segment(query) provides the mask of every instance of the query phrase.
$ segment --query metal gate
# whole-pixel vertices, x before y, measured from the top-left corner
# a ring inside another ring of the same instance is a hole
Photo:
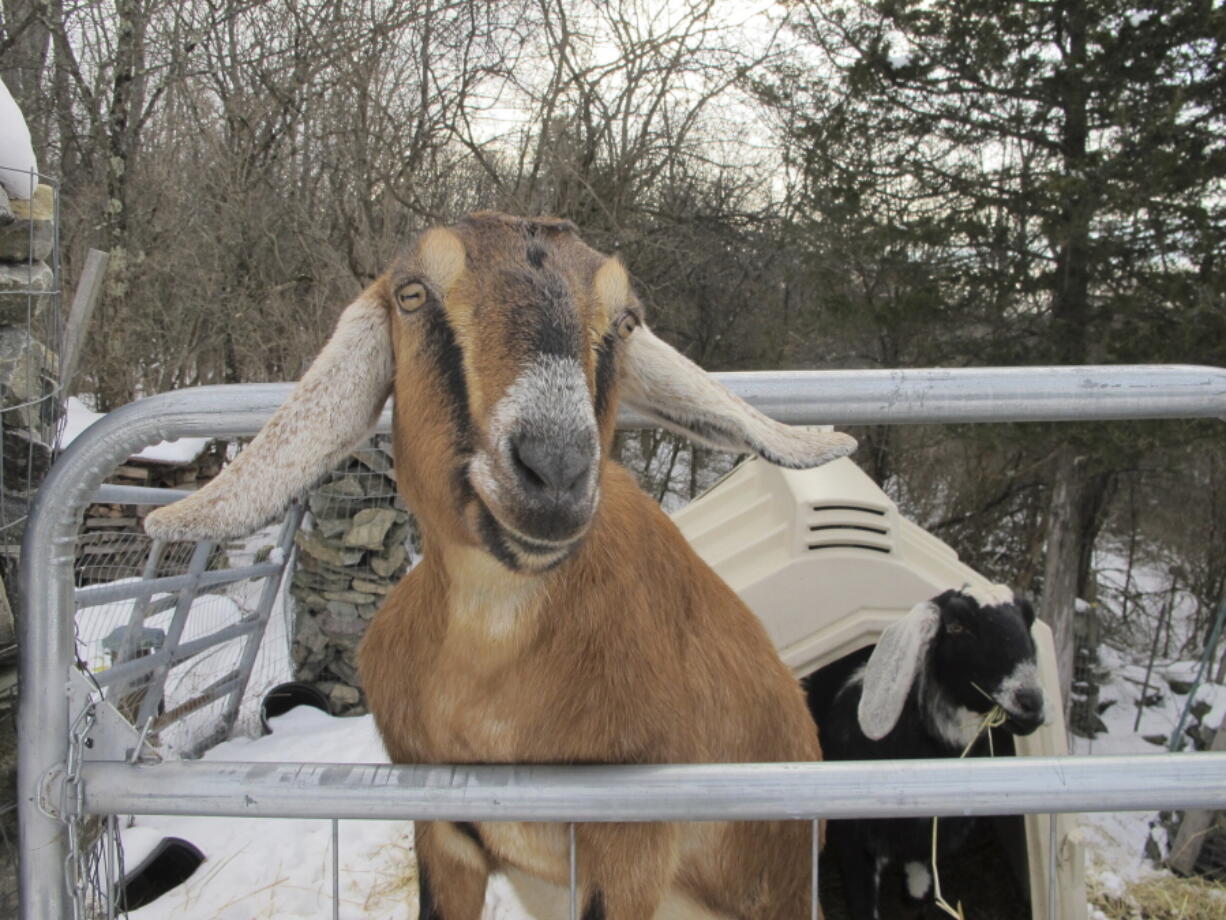
[[[77,668],[72,621],[79,598],[73,579],[74,548],[80,516],[109,473],[130,454],[158,441],[190,436],[237,437],[253,435],[289,393],[291,384],[208,387],[150,397],[111,413],[76,440],[55,465],[39,494],[26,535],[22,562],[21,675],[19,789],[22,916],[28,920],[72,916],[76,902],[73,854],[77,829],[86,817],[128,814],[480,821],[806,820],[822,818],[1064,813],[1226,807],[1226,753],[903,762],[685,766],[487,767],[296,764],[249,765],[194,761],[143,762],[141,733],[105,705]],[[1226,417],[1226,370],[1185,366],[1120,366],[941,370],[744,373],[716,375],[740,395],[774,418],[794,424],[880,424]],[[133,666],[112,679],[130,680],[194,649],[175,642],[166,647],[164,659]],[[178,582],[156,585],[163,591],[184,591],[209,577],[198,558]],[[1046,903],[1033,905],[1036,919],[1058,917],[1055,885]],[[211,699],[232,698],[240,673],[210,689]],[[1051,820],[1049,858],[1056,859],[1058,822]],[[142,705],[135,722],[147,727],[155,709]],[[281,530],[283,547],[298,523],[293,517]],[[626,413],[622,426],[639,427],[644,421]],[[148,590],[139,585],[125,593],[134,599]],[[391,426],[385,411],[379,428]]]

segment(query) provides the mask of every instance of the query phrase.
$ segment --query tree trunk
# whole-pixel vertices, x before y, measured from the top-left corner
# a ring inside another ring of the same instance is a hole
[[[1077,460],[1071,447],[1065,445],[1057,451],[1048,518],[1049,527],[1040,614],[1053,630],[1061,695],[1067,712],[1074,668],[1074,634],[1078,552],[1075,521],[1082,475],[1077,470]]]
[[[1053,631],[1062,700],[1067,714],[1075,669],[1075,606],[1078,598],[1090,599],[1094,591],[1091,582],[1093,549],[1104,519],[1113,481],[1111,473],[1091,472],[1071,444],[1059,447],[1054,456],[1043,587],[1039,614]]]

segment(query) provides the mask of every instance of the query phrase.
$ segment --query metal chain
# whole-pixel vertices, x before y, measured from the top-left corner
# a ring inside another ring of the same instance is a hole
[[[72,902],[73,920],[84,920],[89,902],[88,892],[89,860],[82,844],[83,796],[80,774],[89,735],[96,721],[96,702],[91,694],[70,728],[64,792],[65,801],[61,802],[61,818],[67,825],[68,847],[65,869]]]
[[[102,698],[100,693],[90,694],[70,729],[63,797],[60,807],[60,816],[67,828],[68,852],[65,858],[65,877],[69,890],[73,920],[91,920],[102,910],[107,918],[127,917],[126,904],[115,903],[124,874],[123,848],[117,816],[105,816],[96,839],[90,839],[84,805],[84,788],[80,778],[86,750],[94,745],[90,735],[97,722],[97,707]],[[141,746],[138,742],[135,754],[139,753]]]

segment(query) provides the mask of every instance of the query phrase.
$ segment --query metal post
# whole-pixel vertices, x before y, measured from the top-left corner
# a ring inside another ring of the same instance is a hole
[[[577,871],[576,837],[575,825],[572,821],[568,826],[569,856],[569,914],[570,920],[578,920]]]
[[[252,620],[257,624],[245,641],[237,669],[239,678],[219,722],[219,734],[226,738],[234,727],[271,614],[277,596],[282,585],[292,557],[294,535],[298,529],[304,513],[304,506],[298,501],[291,506],[281,529],[277,545],[281,555],[281,569],[274,575],[267,576]]]
[[[139,631],[143,623],[153,591],[151,587],[133,599],[126,631],[123,638],[119,652],[113,664],[118,665],[133,659],[136,653]],[[155,540],[151,543],[141,578],[141,584],[149,584],[156,576],[157,568],[166,545],[163,540]],[[116,703],[121,702],[129,689],[128,683],[122,681],[110,690],[109,698]]]
[[[1183,736],[1186,723],[1207,669],[1210,664],[1226,621],[1226,600],[1223,600],[1219,607],[1210,638],[1202,657],[1177,725],[1168,742],[1168,749],[1173,752],[1181,750],[1184,742]]]
[[[110,259],[110,253],[89,249],[87,254],[84,268],[79,279],[66,325],[61,356],[61,369],[59,385],[64,394],[68,394],[83,350],[85,335],[89,327]]]
[[[340,903],[339,886],[339,821],[334,818],[331,822],[331,828],[332,844],[331,848],[332,874],[332,890],[333,920],[339,920]]]
[[[1141,691],[1137,703],[1137,710],[1133,728],[1134,733],[1138,732],[1143,713],[1146,698],[1148,694],[1152,672],[1156,657],[1159,638],[1167,616],[1173,614],[1173,594],[1162,610],[1159,617],[1146,669]]]
[[[97,486],[78,477],[91,473],[58,463],[37,496],[24,539],[20,575],[25,610],[17,622],[21,660],[18,723],[18,806],[21,831],[19,869],[22,917],[30,919],[67,917],[72,909],[67,876],[68,836],[56,803],[46,797],[42,782],[54,770],[62,775],[68,754],[69,718],[66,677],[75,660],[73,617],[75,611],[72,570],[76,537],[76,513]]]
[[[820,856],[820,819],[814,818],[811,823],[811,886],[810,909],[810,920],[819,920],[820,910],[819,906]]]
[[[177,606],[162,648],[154,654],[163,658],[164,663],[156,669],[145,692],[138,717],[135,724],[140,726],[155,716],[164,696],[166,682],[172,667],[171,661],[178,646],[193,604],[196,599],[199,578],[206,568],[215,545],[210,541],[202,541],[196,545],[189,563],[188,573],[189,581],[180,591]]]
[[[88,760],[82,765],[83,807],[89,813],[398,820],[590,822],[790,820],[991,815],[1097,811],[1138,811],[1226,807],[1226,751],[1163,755],[1041,756],[890,761],[754,764],[548,766],[542,765],[398,765],[197,761],[168,761],[154,765]]]

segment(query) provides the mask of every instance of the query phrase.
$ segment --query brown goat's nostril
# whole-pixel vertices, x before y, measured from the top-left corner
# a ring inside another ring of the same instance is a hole
[[[510,453],[515,470],[520,479],[531,488],[539,490],[546,487],[545,479],[539,474],[530,462],[525,460],[518,442],[512,441]]]
[[[553,498],[572,498],[584,491],[593,459],[593,448],[585,443],[565,442],[559,443],[535,435],[519,435],[511,440],[510,453],[517,474],[526,490],[537,495],[544,493]]]

